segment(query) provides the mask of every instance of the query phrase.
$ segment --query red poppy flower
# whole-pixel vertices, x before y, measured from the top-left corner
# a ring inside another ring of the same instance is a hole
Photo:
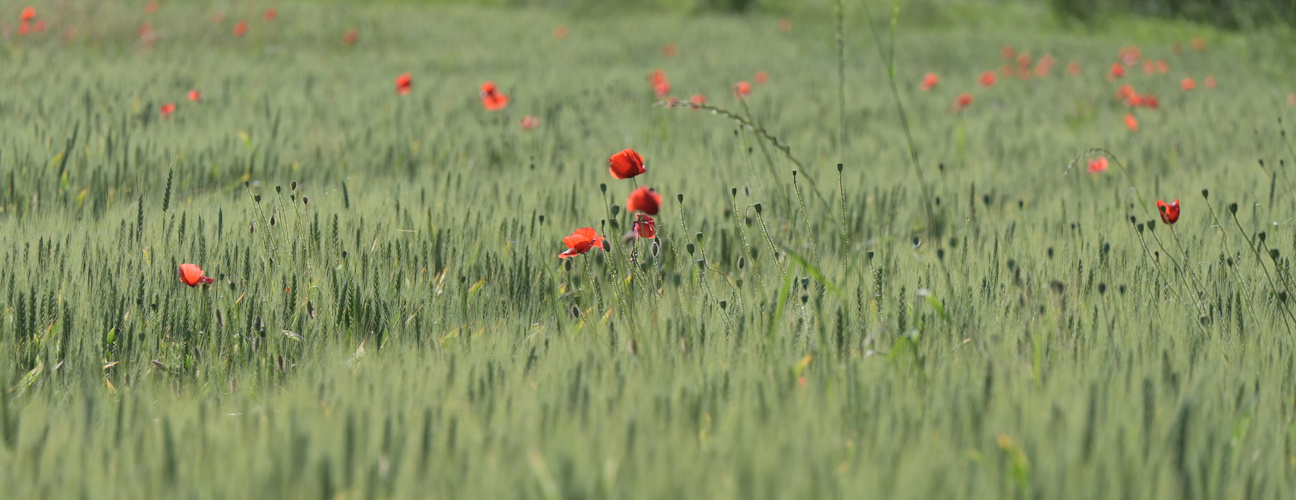
[[[267,21],[274,21],[277,17],[277,9],[272,7],[267,9],[264,13],[264,19]]]
[[[1216,82],[1213,76],[1208,75],[1205,79],[1205,84],[1207,88],[1212,89],[1216,87]]]
[[[1076,75],[1081,72],[1081,68],[1077,61],[1070,61],[1067,66],[1067,73],[1070,75]]]
[[[1193,49],[1199,51],[1203,51],[1205,48],[1205,43],[1203,39],[1199,37],[1194,37],[1191,42]]]
[[[187,96],[190,101],[197,102],[201,100],[201,93],[197,90],[190,90]]]
[[[1046,54],[1036,63],[1034,70],[1035,75],[1040,78],[1046,77],[1054,64],[1054,60],[1050,54]]]
[[[633,222],[632,227],[633,232],[639,237],[644,238],[654,238],[656,233],[655,230],[655,220],[650,216],[643,214],[636,214],[636,220]]]
[[[609,170],[612,176],[617,179],[626,179],[631,178],[646,172],[643,157],[632,149],[625,149],[611,156],[609,160]]]
[[[479,96],[484,97],[490,94],[498,93],[498,87],[491,81],[487,81],[480,86]]]
[[[924,77],[920,85],[921,90],[925,91],[929,91],[934,88],[938,84],[939,80],[938,76],[934,73],[927,73]]]
[[[736,97],[744,99],[748,97],[751,91],[751,83],[744,81],[740,81],[735,84],[733,88]]]
[[[1012,59],[1015,55],[1015,49],[1010,45],[1004,45],[1001,49],[1001,54],[1004,59]]]
[[[1137,119],[1134,115],[1127,113],[1124,117],[1124,122],[1128,129],[1132,132],[1138,132],[1139,126]]]
[[[395,78],[396,91],[398,95],[408,95],[412,90],[412,77],[409,73],[405,73]]]
[[[245,21],[240,21],[233,27],[233,34],[237,37],[241,37],[245,35],[248,29],[248,23]]]
[[[1131,47],[1123,48],[1118,51],[1118,55],[1121,59],[1125,66],[1132,66],[1138,62],[1141,58],[1141,51],[1135,46],[1129,46]]]
[[[1169,69],[1168,64],[1165,60],[1157,60],[1155,64],[1158,73],[1168,73]]]
[[[678,51],[676,44],[668,44],[663,47],[662,52],[664,56],[669,57],[673,57],[677,55]]]
[[[768,82],[768,74],[764,71],[757,71],[754,76],[754,80],[758,85],[762,85]]]
[[[973,100],[972,96],[968,93],[965,92],[958,95],[956,99],[956,110],[961,111],[967,107],[971,104]]]
[[[779,30],[783,33],[789,33],[792,31],[793,25],[791,20],[787,18],[782,18],[779,22]]]
[[[1292,106],[1296,106],[1296,93],[1290,93],[1287,99],[1288,104]]]
[[[1029,54],[1023,53],[1018,56],[1016,61],[1019,67],[1030,67],[1032,60]]]
[[[702,94],[696,94],[691,97],[689,102],[696,108],[699,105],[705,104],[707,102],[706,97]]]
[[[507,105],[509,101],[509,97],[507,95],[496,92],[487,95],[481,98],[483,107],[488,111],[498,111],[504,109]]]
[[[651,215],[656,215],[659,211],[660,205],[662,201],[662,196],[658,193],[652,190],[647,187],[641,186],[631,193],[626,201],[625,208],[628,212],[642,212]]]
[[[145,13],[151,14],[156,13],[159,7],[158,1],[151,1],[146,4],[145,9]]]
[[[562,40],[566,39],[569,35],[569,29],[566,27],[561,25],[556,27],[553,33],[554,38],[558,40]]]
[[[540,120],[536,117],[529,115],[525,115],[521,121],[521,125],[524,130],[531,130],[539,126]]]
[[[1186,91],[1190,91],[1195,89],[1195,81],[1190,77],[1183,79],[1180,83],[1180,88]]]
[[[190,263],[180,264],[178,271],[179,281],[191,287],[201,284],[212,284],[216,281],[211,277],[205,276],[203,271],[198,265]]]
[[[1173,202],[1168,204],[1160,200],[1156,203],[1162,222],[1168,225],[1176,223],[1179,218],[1180,210],[1179,200],[1177,199]]]
[[[358,41],[359,37],[358,31],[356,29],[352,28],[345,33],[342,38],[342,44],[345,46],[349,46],[354,44]]]
[[[1132,85],[1127,83],[1119,87],[1116,93],[1117,98],[1120,100],[1125,100],[1131,97],[1137,95]]]
[[[988,88],[993,87],[997,82],[997,75],[992,71],[985,71],[980,75],[979,80],[980,86]]]
[[[214,24],[218,24],[224,21],[226,16],[222,11],[217,11],[212,14],[211,20]]]
[[[36,11],[33,6],[28,6],[21,11],[20,18],[21,21],[31,21],[35,19],[36,15]]]
[[[1031,70],[1027,67],[1022,67],[1017,69],[1016,75],[1019,79],[1024,80],[1029,80],[1031,76]]]
[[[601,249],[604,238],[596,234],[596,231],[590,227],[576,229],[572,235],[563,238],[563,243],[569,248],[559,255],[560,259],[564,259],[585,253],[591,249],[597,247]]]
[[[160,113],[164,119],[169,119],[170,115],[176,110],[177,106],[173,103],[167,103],[160,108]]]
[[[1106,171],[1109,166],[1109,162],[1106,157],[1100,156],[1089,161],[1088,166],[1088,172],[1092,174],[1097,174]]]
[[[24,36],[28,34],[30,30],[30,22],[26,20],[22,20],[20,23],[18,33],[20,36]]]
[[[669,81],[665,80],[661,80],[653,84],[654,92],[656,96],[660,99],[667,97],[669,94],[671,89],[671,85]]]
[[[154,30],[149,22],[143,22],[137,30],[137,34],[138,38],[145,42],[151,42],[154,37]]]
[[[1119,63],[1113,63],[1109,72],[1109,76],[1113,78],[1120,78],[1124,76],[1125,72],[1124,67]]]
[[[1155,73],[1155,69],[1152,61],[1144,61],[1142,66],[1144,73],[1150,75]]]

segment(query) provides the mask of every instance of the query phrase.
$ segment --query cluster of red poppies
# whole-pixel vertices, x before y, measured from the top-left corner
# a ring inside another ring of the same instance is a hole
[[[18,34],[22,36],[35,33],[39,33],[45,31],[46,25],[45,21],[41,19],[37,19],[37,14],[34,7],[28,6],[21,11],[19,29]]]
[[[660,69],[656,69],[648,75],[648,80],[657,98],[673,104],[678,102],[677,98],[670,97],[671,84],[664,71]],[[746,99],[752,91],[752,84],[747,81],[738,81],[732,87],[733,95],[740,99]],[[695,106],[706,104],[708,98],[703,94],[699,93],[690,96],[689,103]],[[767,71],[757,71],[754,76],[754,80],[758,85],[767,83],[769,77]],[[675,50],[673,45],[667,45],[672,56]]]
[[[626,213],[635,214],[630,237],[639,238],[656,238],[655,221],[652,216],[658,214],[662,200],[661,195],[648,187],[640,186],[631,192],[625,204]],[[632,149],[626,149],[609,157],[609,171],[613,178],[620,180],[629,179],[646,173],[643,157]],[[569,248],[558,256],[563,259],[582,254],[595,247],[602,248],[604,237],[598,235],[592,227],[579,228],[571,235],[563,238],[563,243]]]
[[[164,104],[160,107],[159,111],[164,119],[169,119],[172,114],[176,112],[178,108],[177,104],[172,102]],[[187,93],[187,99],[192,102],[199,102],[201,99],[201,93],[197,90],[192,90]]]

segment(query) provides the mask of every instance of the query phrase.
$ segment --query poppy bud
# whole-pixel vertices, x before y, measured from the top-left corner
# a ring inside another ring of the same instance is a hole
[[[677,198],[678,202],[682,203],[684,200],[684,195],[683,193],[679,193],[678,195],[677,193]]]
[[[1132,224],[1137,224],[1137,220],[1135,216],[1131,215],[1130,218],[1129,218]]]
[[[1105,283],[1099,283],[1098,286],[1098,291],[1101,295],[1105,294],[1106,288],[1106,287]]]
[[[1120,285],[1118,288],[1119,293],[1124,296],[1126,289],[1125,285]]]
[[[922,243],[920,238],[918,237],[913,237],[911,241],[913,247],[916,248],[920,247],[921,243]]]
[[[844,167],[843,163],[840,163],[840,161],[837,165],[837,169],[840,174],[843,171]]]
[[[986,194],[987,195],[983,195],[982,199],[985,206],[989,205],[991,200],[990,195]]]
[[[1257,236],[1262,243],[1266,241],[1266,236],[1267,236],[1265,231],[1260,231]]]
[[[686,245],[686,251],[691,255],[693,255],[695,251],[694,244],[690,243]]]
[[[740,256],[737,261],[737,266],[740,270],[745,268],[745,261],[744,257]]]
[[[736,186],[735,188],[731,188],[731,196],[736,196],[737,190]]]
[[[254,195],[254,202],[259,203],[261,200],[261,195],[257,194],[259,195]]]
[[[278,185],[275,187],[276,193],[281,193],[281,190],[282,186],[278,186]]]
[[[755,210],[757,214],[761,214],[762,212],[762,206],[759,202],[754,205]]]
[[[1047,257],[1051,259],[1053,258],[1054,250],[1052,247],[1048,247],[1046,253],[1047,253]]]
[[[753,261],[756,260],[759,252],[759,249],[755,247],[748,247],[748,253],[750,257]]]
[[[1139,223],[1140,224],[1136,224],[1137,231],[1140,233],[1142,233],[1144,228],[1143,224]]]
[[[605,194],[607,189],[607,187],[606,183],[600,183],[600,188],[601,192]]]
[[[1149,231],[1154,231],[1155,227],[1155,220],[1151,219],[1149,219],[1146,224]]]
[[[651,255],[655,258],[658,256],[661,248],[660,240],[654,238],[653,242],[650,248],[651,252]]]
[[[273,226],[275,225],[276,221],[275,217],[272,216],[269,221],[270,225]]]
[[[867,251],[866,252],[866,258],[870,260],[874,257],[874,252],[873,250],[869,250]]]
[[[290,189],[292,190],[296,190],[298,184],[297,181],[293,180],[290,183]]]
[[[543,215],[539,215],[538,218],[538,222],[541,224],[543,224],[545,220],[545,216]]]
[[[702,243],[703,239],[703,233],[699,232],[695,233],[695,239],[698,243]]]
[[[943,248],[939,249],[937,249],[937,256],[939,260],[943,260],[944,256],[945,256],[945,252]],[[1052,252],[1050,248],[1050,258]]]
[[[1272,259],[1276,261],[1279,257],[1280,253],[1278,249],[1272,249],[1268,251],[1271,258]]]
[[[752,219],[749,217],[745,217],[744,220],[746,226],[751,227],[753,223]]]
[[[1231,214],[1236,214],[1238,207],[1237,202],[1233,202],[1229,204],[1228,208]]]
[[[614,216],[618,215],[619,212],[621,207],[618,205],[614,204],[610,206],[611,214]]]
[[[803,305],[804,305],[808,302],[809,296],[808,294],[802,294],[800,298]]]
[[[1209,193],[1208,189],[1202,189],[1202,191],[1201,191],[1204,198],[1208,199]]]
[[[1285,291],[1280,291],[1278,294],[1279,301],[1285,303],[1287,298],[1287,292]]]
[[[307,206],[309,202],[308,197],[303,196],[302,199],[303,203]]]
[[[809,281],[809,277],[802,277],[800,280],[802,288],[804,289],[808,289]]]
[[[704,258],[701,258],[696,260],[697,265],[702,268],[706,268],[706,263]]]
[[[718,302],[722,310],[727,309],[727,302],[726,300],[722,300]]]

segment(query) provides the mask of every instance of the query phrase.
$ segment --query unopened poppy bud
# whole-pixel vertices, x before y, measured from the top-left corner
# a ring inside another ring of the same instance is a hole
[[[1155,227],[1155,220],[1151,219],[1149,219],[1146,223],[1147,226],[1149,231],[1154,231]]]
[[[677,193],[677,198],[678,202],[682,203],[684,200],[684,195],[683,193],[679,193],[678,195]]]
[[[757,214],[761,214],[762,212],[762,206],[759,202],[754,205],[755,210]]]
[[[1278,298],[1281,302],[1285,303],[1287,298],[1287,292],[1285,291],[1280,291],[1278,294]]]
[[[298,185],[297,181],[293,180],[290,183],[290,189],[292,190],[296,190]]]
[[[737,190],[736,186],[735,188],[731,188],[731,196],[736,196]]]
[[[809,296],[808,294],[802,294],[800,298],[803,305],[804,305],[808,302]]]
[[[538,222],[541,224],[543,224],[545,220],[545,216],[543,215],[539,215],[538,218]]]
[[[1142,233],[1144,229],[1144,227],[1142,223],[1137,223],[1139,224],[1136,224],[1137,231],[1140,233]]]
[[[837,169],[839,173],[843,171],[844,167],[843,163],[840,163],[840,161],[837,165]]]
[[[703,239],[703,233],[699,232],[695,233],[695,239],[698,243],[702,243]]]
[[[614,204],[610,206],[611,214],[614,216],[618,215],[619,212],[621,207],[618,205]]]
[[[257,194],[259,195],[254,195],[254,202],[259,203],[261,200],[261,195]]]
[[[690,255],[694,254],[695,251],[694,244],[690,243],[689,242],[686,246],[686,250]]]
[[[1276,260],[1280,257],[1280,253],[1278,249],[1270,249],[1269,252],[1271,259]]]
[[[308,205],[309,202],[308,197],[303,196],[302,199],[304,205]]]
[[[872,260],[874,256],[874,252],[873,250],[870,250],[866,251],[866,257],[868,260]]]
[[[746,226],[751,227],[753,223],[752,219],[749,217],[744,217],[744,222]]]
[[[344,250],[344,251],[341,252],[341,256],[344,260],[347,258],[348,254],[348,252]]]
[[[1266,241],[1266,236],[1267,236],[1265,231],[1260,231],[1257,236],[1262,243]]]
[[[1097,289],[1098,287],[1098,291],[1101,295],[1105,294],[1106,288],[1106,287],[1105,283],[1099,283]]]
[[[278,185],[275,187],[276,193],[281,193],[281,190],[282,186],[278,186]]]
[[[1132,224],[1137,224],[1137,220],[1135,216],[1131,215],[1129,218]]]
[[[939,248],[941,249],[937,249],[937,256],[939,260],[943,260],[944,256],[945,256],[945,252],[943,248]],[[1052,249],[1050,249],[1049,252],[1050,258],[1052,254]]]
[[[809,278],[807,277],[804,277],[800,278],[801,285],[803,289],[808,289],[809,282]]]
[[[755,247],[748,247],[748,253],[750,257],[753,261],[756,260],[759,253],[759,249]]]
[[[1236,214],[1238,207],[1237,202],[1233,202],[1229,204],[1228,208],[1231,214]]]
[[[718,302],[722,310],[727,309],[727,302],[726,300],[722,300]]]
[[[704,268],[706,267],[706,263],[704,258],[701,258],[696,260],[697,265],[700,267]]]
[[[661,248],[660,241],[657,239],[655,237],[651,246],[651,254],[654,258],[658,256]]]
[[[1202,191],[1201,192],[1204,198],[1208,199],[1209,193],[1208,189],[1202,189]]]

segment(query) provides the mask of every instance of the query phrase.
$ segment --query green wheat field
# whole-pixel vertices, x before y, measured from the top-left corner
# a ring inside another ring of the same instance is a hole
[[[835,2],[773,2],[744,14],[651,9],[509,8],[440,3],[172,2],[66,0],[36,3],[34,16],[21,20],[24,3],[0,2],[0,494],[7,498],[437,498],[1279,499],[1296,497],[1296,128],[1296,39],[1286,27],[1233,32],[1175,21],[1114,17],[1092,25],[1070,24],[1034,3],[945,0],[844,2],[840,46]],[[636,238],[626,196],[642,185],[662,194],[653,237]],[[642,154],[647,172],[622,181],[609,174],[609,157],[626,148]],[[565,260],[564,238],[588,226],[606,240]],[[177,278],[180,264],[197,264],[215,283],[188,286]],[[509,99],[503,110],[486,110],[481,85],[490,81]],[[1177,199],[1182,217],[1167,225],[1156,204]]]

